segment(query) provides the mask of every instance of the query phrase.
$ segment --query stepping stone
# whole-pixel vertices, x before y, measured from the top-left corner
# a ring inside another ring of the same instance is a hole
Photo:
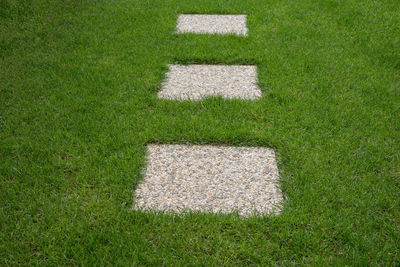
[[[246,15],[182,15],[184,14],[178,16],[177,31],[179,33],[199,33],[222,34],[233,34],[246,36],[248,31],[246,24]]]
[[[233,147],[225,146],[197,145],[193,146],[181,145],[162,145],[148,144],[147,166],[144,179],[138,186],[135,193],[136,200],[135,209],[142,210],[153,210],[180,213],[188,211],[196,211],[216,213],[229,213],[237,211],[241,215],[246,217],[254,215],[271,214],[278,214],[280,210],[280,204],[283,198],[278,184],[279,174],[274,151],[267,148]]]
[[[178,100],[198,100],[204,97],[215,96],[221,96],[230,99],[236,98],[253,100],[261,97],[261,91],[257,85],[257,70],[256,66],[242,65],[168,65],[169,69],[166,75],[166,79],[163,83],[162,89],[158,94],[159,98]]]

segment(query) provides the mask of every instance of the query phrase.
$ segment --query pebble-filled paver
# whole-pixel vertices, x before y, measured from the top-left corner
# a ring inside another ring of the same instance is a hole
[[[220,96],[231,99],[236,98],[253,100],[261,97],[261,91],[257,85],[257,70],[256,66],[242,65],[169,65],[169,70],[166,75],[166,78],[163,84],[162,89],[158,94],[158,97],[167,99],[180,100],[198,100],[204,97],[211,96]]]
[[[135,193],[136,199],[135,209],[181,212],[189,210],[217,213],[229,213],[235,211],[244,216],[255,214],[275,214],[279,213],[282,194],[278,184],[279,173],[273,149],[258,147],[239,147],[200,145],[189,146],[185,145],[164,145],[148,144],[147,164],[144,180],[139,184]]]
[[[246,36],[248,31],[246,24],[246,15],[195,15],[183,14],[178,17],[177,29],[177,33],[198,33],[221,34],[234,34],[239,35]]]

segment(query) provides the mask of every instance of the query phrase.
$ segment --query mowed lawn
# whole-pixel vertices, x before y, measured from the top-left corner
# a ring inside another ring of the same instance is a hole
[[[2,0],[0,7],[0,265],[267,265],[367,265],[400,266],[400,0],[261,0],[257,1],[233,0],[104,0],[98,1]],[[260,146],[276,149],[284,197],[284,208],[279,216],[244,219],[235,215],[215,215],[194,213],[183,217],[141,212],[132,210],[134,189],[141,180],[148,143],[179,144],[223,144],[235,146]],[[157,96],[169,64],[248,64],[257,66],[262,98],[255,101],[231,100],[211,98],[195,102],[159,100]],[[247,14],[248,37],[214,35],[174,34],[177,18],[180,13],[231,14]]]

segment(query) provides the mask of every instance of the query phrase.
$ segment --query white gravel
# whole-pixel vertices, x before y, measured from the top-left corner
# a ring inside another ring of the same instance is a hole
[[[166,79],[163,83],[161,91],[158,93],[158,97],[166,99],[181,100],[198,100],[204,97],[215,96],[220,96],[231,99],[236,98],[253,100],[261,97],[261,91],[257,85],[257,70],[256,66],[246,65],[168,65],[169,69],[166,75]]]
[[[236,211],[241,215],[246,217],[254,215],[267,214],[279,214],[282,195],[279,185],[279,174],[274,151],[267,148],[233,147],[223,146],[212,146],[161,145],[148,144],[147,167],[144,174],[144,179],[138,186],[135,193],[136,200],[135,209],[146,210],[166,211],[180,213],[189,210],[216,213],[230,213]]]
[[[246,24],[246,15],[186,15],[182,14],[178,16],[177,29],[177,33],[199,33],[222,34],[233,34],[246,36],[248,31]]]

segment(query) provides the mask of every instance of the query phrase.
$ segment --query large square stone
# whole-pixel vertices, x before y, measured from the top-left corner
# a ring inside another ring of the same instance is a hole
[[[277,214],[281,207],[282,195],[279,185],[279,174],[274,151],[268,148],[254,147],[239,147],[203,145],[188,146],[184,145],[162,145],[148,144],[147,166],[144,175],[144,179],[138,186],[135,193],[136,200],[135,207],[137,209],[175,212],[179,213],[187,211],[198,211],[216,213],[229,213],[237,211],[241,215],[246,216],[266,214]]]

